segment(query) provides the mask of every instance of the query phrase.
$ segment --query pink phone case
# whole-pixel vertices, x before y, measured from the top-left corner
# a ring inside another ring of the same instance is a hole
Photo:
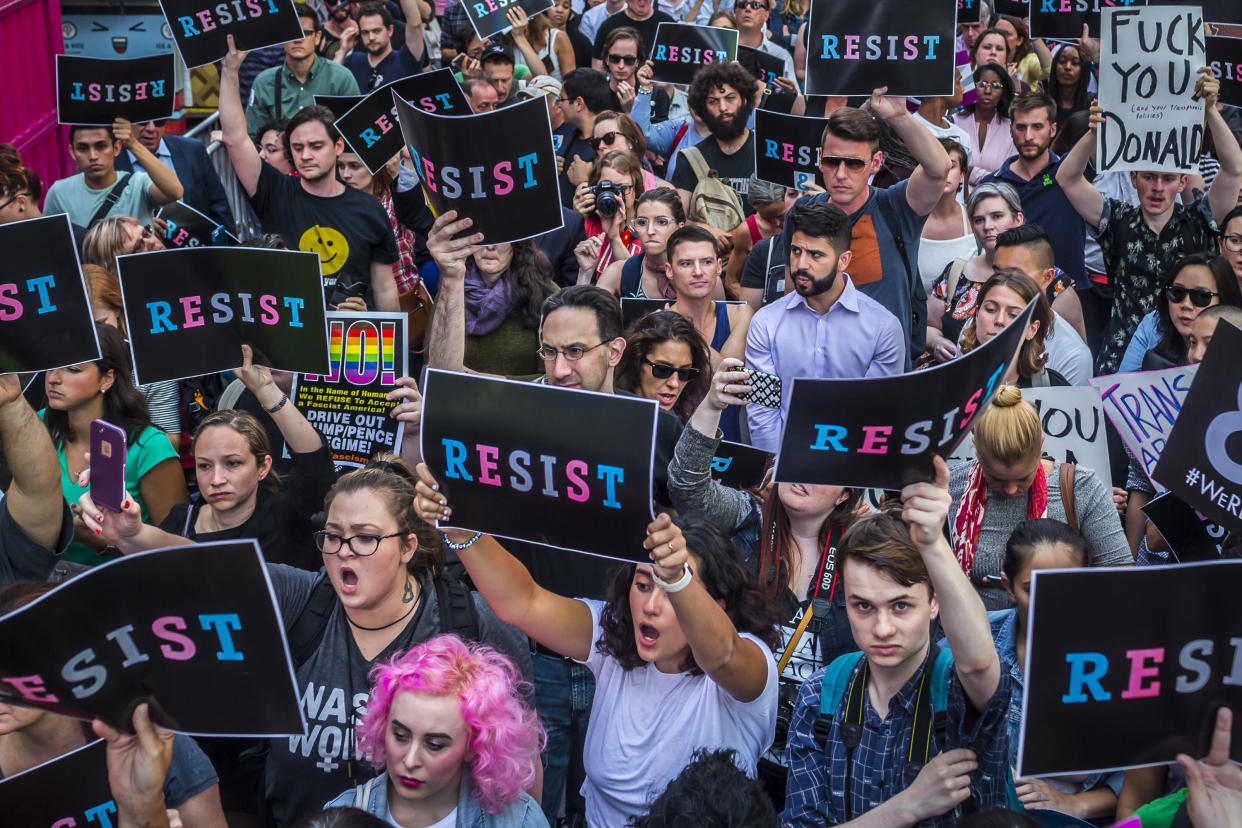
[[[114,512],[120,512],[125,499],[126,435],[122,429],[103,420],[96,419],[91,423],[90,438],[90,494],[96,505]]]

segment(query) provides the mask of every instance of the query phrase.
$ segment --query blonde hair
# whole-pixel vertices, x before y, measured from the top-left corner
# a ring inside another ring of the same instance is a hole
[[[83,253],[82,260],[84,264],[92,264],[102,267],[112,273],[116,274],[116,257],[130,252],[127,248],[127,236],[126,229],[129,224],[141,227],[141,223],[134,217],[126,215],[118,215],[106,218],[95,224],[87,233],[83,243]]]
[[[122,296],[117,278],[107,269],[98,265],[88,263],[82,265],[81,270],[88,287],[92,309],[104,308],[115,314],[117,321],[116,326],[123,336],[127,337]]]
[[[1024,399],[1020,390],[1014,386],[1002,385],[997,391],[990,405],[975,421],[973,432],[977,458],[984,463],[1007,466],[1012,466],[1037,460],[1042,454],[1043,434],[1038,412],[1032,403]]]

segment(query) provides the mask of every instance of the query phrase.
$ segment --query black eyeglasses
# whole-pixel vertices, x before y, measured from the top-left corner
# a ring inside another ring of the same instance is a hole
[[[1174,284],[1166,286],[1165,291],[1166,298],[1170,303],[1177,304],[1182,302],[1189,296],[1193,306],[1200,308],[1207,308],[1211,303],[1213,298],[1217,297],[1221,294],[1202,288],[1189,288]]]
[[[347,546],[354,555],[361,557],[366,557],[374,555],[383,539],[402,536],[400,532],[380,536],[369,534],[361,534],[349,537],[344,537],[334,533],[325,531],[318,531],[313,534],[313,539],[316,546],[323,554],[338,554],[343,546]]]
[[[760,0],[740,0],[734,3],[734,10],[748,8],[754,10],[767,9],[766,3],[765,3]]]
[[[680,381],[684,383],[688,382],[699,373],[699,369],[692,367],[680,368],[676,368],[670,365],[662,363],[654,363],[644,358],[643,363],[649,367],[654,378],[662,380],[667,379],[675,373]]]
[[[632,66],[637,63],[638,57],[634,55],[629,55],[609,54],[606,59],[607,63],[614,65],[621,65]]]
[[[25,193],[16,193],[7,200],[0,204],[0,210],[2,210],[8,206],[16,200],[19,196],[27,194]]]
[[[140,236],[135,242],[132,248],[129,252],[135,254],[141,251],[146,240],[150,239],[154,234],[152,228],[148,226],[144,226]]]
[[[605,343],[602,341],[594,346],[588,348],[584,348],[580,346],[572,346],[561,349],[545,345],[541,346],[536,352],[539,357],[546,362],[553,362],[557,359],[558,355],[563,355],[568,361],[575,362],[580,360],[589,352],[601,346]]]
[[[855,172],[861,170],[867,165],[868,161],[864,159],[849,157],[826,156],[820,158],[819,165],[822,169],[829,170],[834,170],[843,164],[849,170]]]
[[[1242,235],[1234,234],[1230,234],[1222,236],[1222,246],[1227,250],[1231,252],[1242,252]]]
[[[588,142],[595,152],[599,151],[600,146],[607,146],[611,147],[620,133],[616,131],[610,131],[601,136],[590,138]]]

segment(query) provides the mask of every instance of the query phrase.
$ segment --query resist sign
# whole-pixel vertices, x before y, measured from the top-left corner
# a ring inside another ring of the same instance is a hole
[[[61,124],[111,125],[118,116],[136,123],[170,117],[174,111],[174,90],[175,60],[172,53],[131,59],[101,59],[64,55],[56,55],[56,71],[58,102],[58,119]]]
[[[1029,613],[1024,710],[1017,776],[1088,773],[1172,762],[1180,751],[1199,758],[1207,754],[1216,711],[1222,704],[1238,710],[1242,703],[1242,633],[1236,602],[1242,586],[1242,561],[1163,566],[1035,571]],[[1242,718],[1234,717],[1233,759],[1242,758]]]
[[[304,38],[304,34],[292,0],[160,0],[160,5],[182,58],[189,69],[214,62],[228,53],[226,35],[234,35],[237,49],[244,51]]]
[[[654,401],[633,397],[556,388],[551,386],[431,370],[426,375],[420,436],[422,456],[438,480],[452,510],[451,527],[488,532],[494,535],[634,562],[650,560],[641,545],[652,516],[652,470],[657,410]]]
[[[1198,69],[1207,63],[1203,15],[1199,9],[1168,6],[1152,6],[1139,8],[1111,8],[1103,11],[1099,81],[1099,102],[1106,117],[1097,134],[1097,156],[1100,171],[1134,171],[1155,170],[1185,173],[1196,171],[1203,140],[1204,103],[1193,99]]]

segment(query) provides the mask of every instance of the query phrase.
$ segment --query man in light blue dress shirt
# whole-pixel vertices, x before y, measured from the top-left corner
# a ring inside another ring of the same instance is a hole
[[[816,203],[799,202],[789,213],[790,231],[789,268],[795,291],[759,310],[753,317],[747,337],[746,367],[777,375],[783,383],[780,409],[752,404],[746,408],[752,444],[768,452],[778,451],[794,377],[836,378],[869,377],[900,374],[904,368],[907,344],[900,322],[886,307],[856,289],[846,272],[851,259],[850,245],[851,229],[848,216],[839,206],[827,201]]]

